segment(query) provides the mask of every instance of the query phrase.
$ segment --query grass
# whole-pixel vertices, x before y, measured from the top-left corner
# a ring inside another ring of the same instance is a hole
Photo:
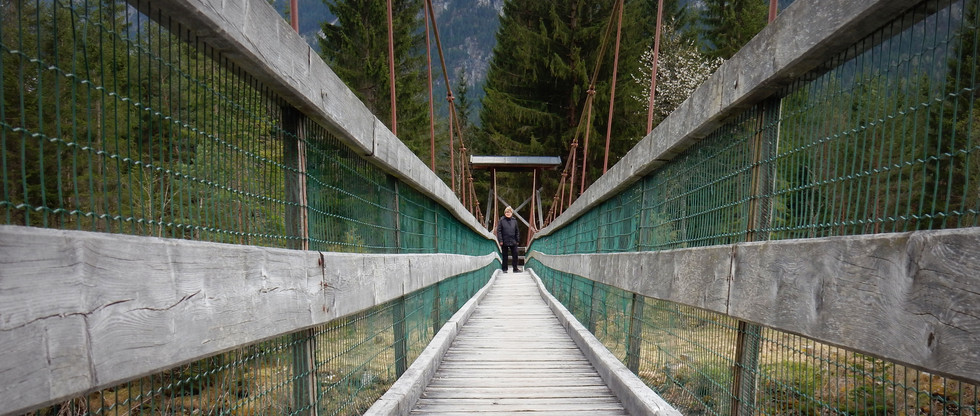
[[[980,389],[975,385],[959,382],[816,342],[797,336],[766,329],[760,342],[759,363],[756,373],[756,413],[768,415],[979,415]],[[711,324],[681,316],[685,319],[674,319],[675,325],[647,331],[643,345],[640,377],[686,415],[715,414],[729,414],[734,363],[734,332],[723,322]]]

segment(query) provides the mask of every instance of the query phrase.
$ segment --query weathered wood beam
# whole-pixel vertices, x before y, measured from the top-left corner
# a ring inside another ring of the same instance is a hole
[[[396,255],[327,253],[74,231],[65,231],[0,225],[0,352],[0,414],[14,414],[132,379],[261,340],[310,327],[392,300],[450,277],[484,267],[496,258],[496,254],[478,257],[447,254]]]
[[[889,360],[921,370],[980,384],[980,272],[980,228],[963,229],[763,242],[662,251],[606,254],[547,255],[534,251],[529,255],[549,268],[585,277],[645,296],[690,305]]]

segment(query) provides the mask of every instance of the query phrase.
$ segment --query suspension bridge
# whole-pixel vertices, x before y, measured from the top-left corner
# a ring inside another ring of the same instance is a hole
[[[501,273],[495,236],[485,228],[472,186],[448,186],[371,113],[266,1],[2,2],[0,137],[3,189],[0,209],[0,414],[316,414],[718,414],[979,415],[980,411],[980,187],[980,108],[977,103],[980,3],[976,0],[797,0],[591,186],[534,231],[523,273]]]

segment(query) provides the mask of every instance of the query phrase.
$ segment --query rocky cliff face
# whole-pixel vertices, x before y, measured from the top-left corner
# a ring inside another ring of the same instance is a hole
[[[454,83],[457,72],[462,71],[471,87],[470,91],[477,92],[478,88],[472,86],[483,86],[495,42],[495,37],[499,22],[499,16],[503,9],[504,0],[477,0],[475,5],[471,0],[434,0],[434,6],[448,66],[451,73],[450,80]]]

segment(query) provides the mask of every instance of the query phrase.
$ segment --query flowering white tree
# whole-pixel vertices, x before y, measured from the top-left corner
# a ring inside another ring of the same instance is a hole
[[[655,120],[660,121],[675,109],[723,63],[724,59],[719,58],[711,59],[702,54],[693,39],[685,39],[675,28],[675,24],[667,23],[663,28],[659,53],[655,103]],[[631,97],[642,103],[645,110],[649,109],[650,76],[653,65],[653,48],[651,47],[641,57],[641,73],[630,73],[631,78],[648,94]]]

